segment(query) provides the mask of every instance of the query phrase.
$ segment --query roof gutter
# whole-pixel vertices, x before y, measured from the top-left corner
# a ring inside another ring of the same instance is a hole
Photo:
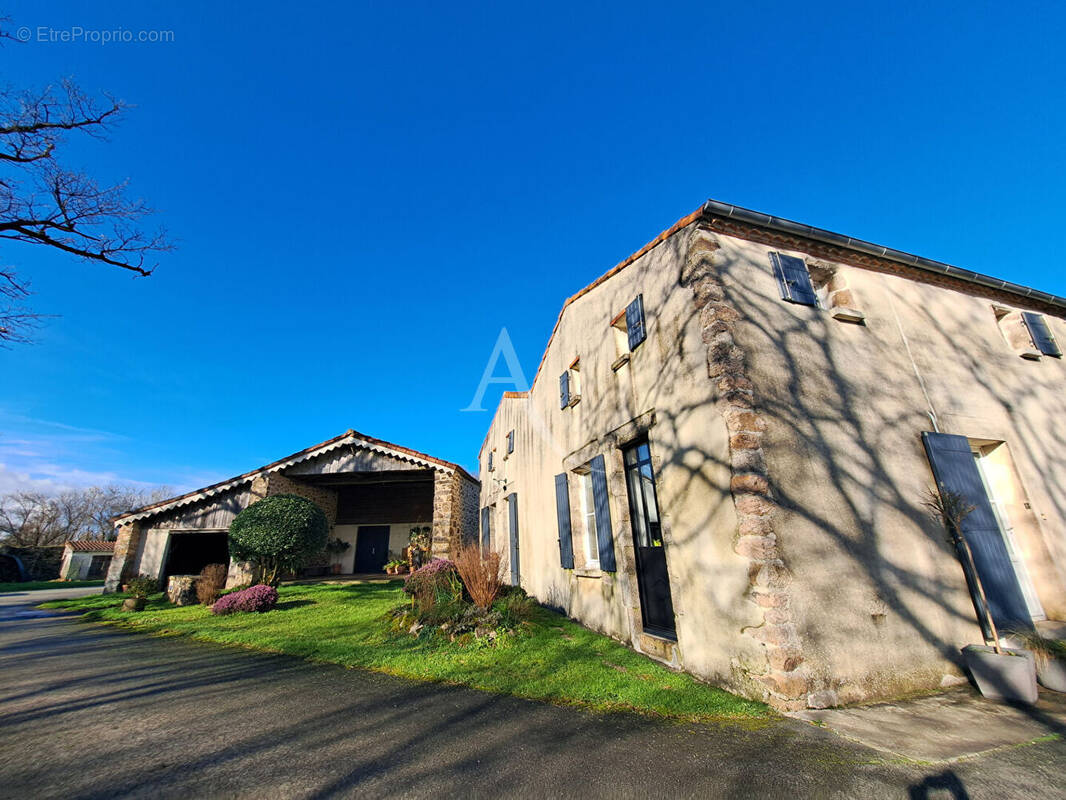
[[[878,245],[808,225],[777,217],[711,199],[702,207],[705,214],[715,215],[849,249],[896,262],[932,273],[948,276],[982,286],[1010,293],[1026,299],[1036,300],[1066,312],[1066,298],[947,264]]]

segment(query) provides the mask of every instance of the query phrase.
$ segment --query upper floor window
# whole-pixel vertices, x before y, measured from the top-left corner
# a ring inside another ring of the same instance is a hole
[[[580,357],[574,359],[570,366],[560,377],[560,408],[566,408],[577,404],[581,398],[581,390]]]
[[[512,429],[507,435],[507,453],[510,454],[514,452],[514,443],[515,431]]]
[[[494,450],[492,450],[488,453],[487,462],[487,469],[489,472],[494,471],[495,466],[494,463]]]
[[[646,324],[643,300],[642,294],[638,294],[628,305],[611,320],[617,358],[611,368],[616,370],[629,361],[629,355],[642,343],[646,340]]]
[[[819,300],[807,266],[803,259],[777,252],[770,252],[769,256],[782,298],[787,301],[808,306],[819,307]]]
[[[1042,356],[1061,357],[1062,353],[1043,315],[1031,312],[1023,312],[1003,306],[992,306],[1001,333],[1008,344],[1019,357],[1038,361]]]
[[[830,263],[819,261],[809,263],[803,259],[777,252],[770,252],[769,257],[783,299],[789,302],[828,310],[832,317],[842,322],[865,324],[865,315],[858,307],[854,292],[849,286],[846,271]]]
[[[1028,330],[1036,349],[1042,354],[1054,357],[1061,357],[1062,353],[1056,341],[1044,316],[1040,314],[1029,312],[1022,312],[1022,318]]]

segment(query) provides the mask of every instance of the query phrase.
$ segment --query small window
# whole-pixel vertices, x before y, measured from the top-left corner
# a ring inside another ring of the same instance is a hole
[[[567,371],[560,376],[560,408],[570,407],[576,405],[581,399],[580,357],[574,359]]]
[[[803,259],[772,251],[769,256],[775,277],[778,283],[782,298],[786,301],[815,307],[819,307],[819,300],[811,279],[810,273]]]
[[[490,472],[494,471],[494,450],[489,452],[487,462],[487,470]]]
[[[510,454],[514,452],[514,441],[515,433],[512,429],[507,435],[507,453]]]
[[[585,564],[586,568],[594,569],[599,567],[599,552],[595,510],[595,503],[592,478],[589,471],[578,475],[580,496],[580,511],[582,522],[583,545]]]
[[[629,362],[630,355],[638,346],[646,340],[646,323],[642,293],[640,294],[612,319],[611,324],[615,346],[616,359],[611,366],[616,371]]]
[[[1022,312],[1022,318],[1036,348],[1041,354],[1056,357],[1062,357],[1062,352],[1058,346],[1047,322],[1043,315],[1030,312]]]
[[[1044,316],[1030,312],[1022,312],[1008,307],[993,305],[993,311],[1000,331],[1006,342],[1013,350],[1016,355],[1029,360],[1039,360],[1045,355],[1060,358],[1062,354]]]

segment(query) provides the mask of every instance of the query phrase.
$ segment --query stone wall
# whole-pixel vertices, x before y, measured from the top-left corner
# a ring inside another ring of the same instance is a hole
[[[433,525],[431,551],[433,557],[449,558],[464,540],[472,540],[477,536],[479,485],[457,472],[447,472],[439,470],[434,472]]]
[[[131,522],[119,527],[112,558],[105,584],[105,592],[115,592],[121,590],[121,585],[136,575],[136,558],[142,535],[141,525],[137,522]]]

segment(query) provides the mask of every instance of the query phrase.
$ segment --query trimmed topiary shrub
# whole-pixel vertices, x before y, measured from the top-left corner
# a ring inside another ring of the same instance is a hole
[[[235,517],[229,529],[230,554],[238,561],[254,561],[259,568],[261,582],[276,587],[283,572],[294,572],[323,550],[328,538],[328,522],[322,510],[313,502],[297,495],[283,494],[268,497],[250,505]]]
[[[275,607],[278,599],[278,592],[274,587],[259,584],[243,590],[225,595],[215,602],[211,609],[212,613],[219,615],[224,615],[237,612],[262,612],[270,610]]]

